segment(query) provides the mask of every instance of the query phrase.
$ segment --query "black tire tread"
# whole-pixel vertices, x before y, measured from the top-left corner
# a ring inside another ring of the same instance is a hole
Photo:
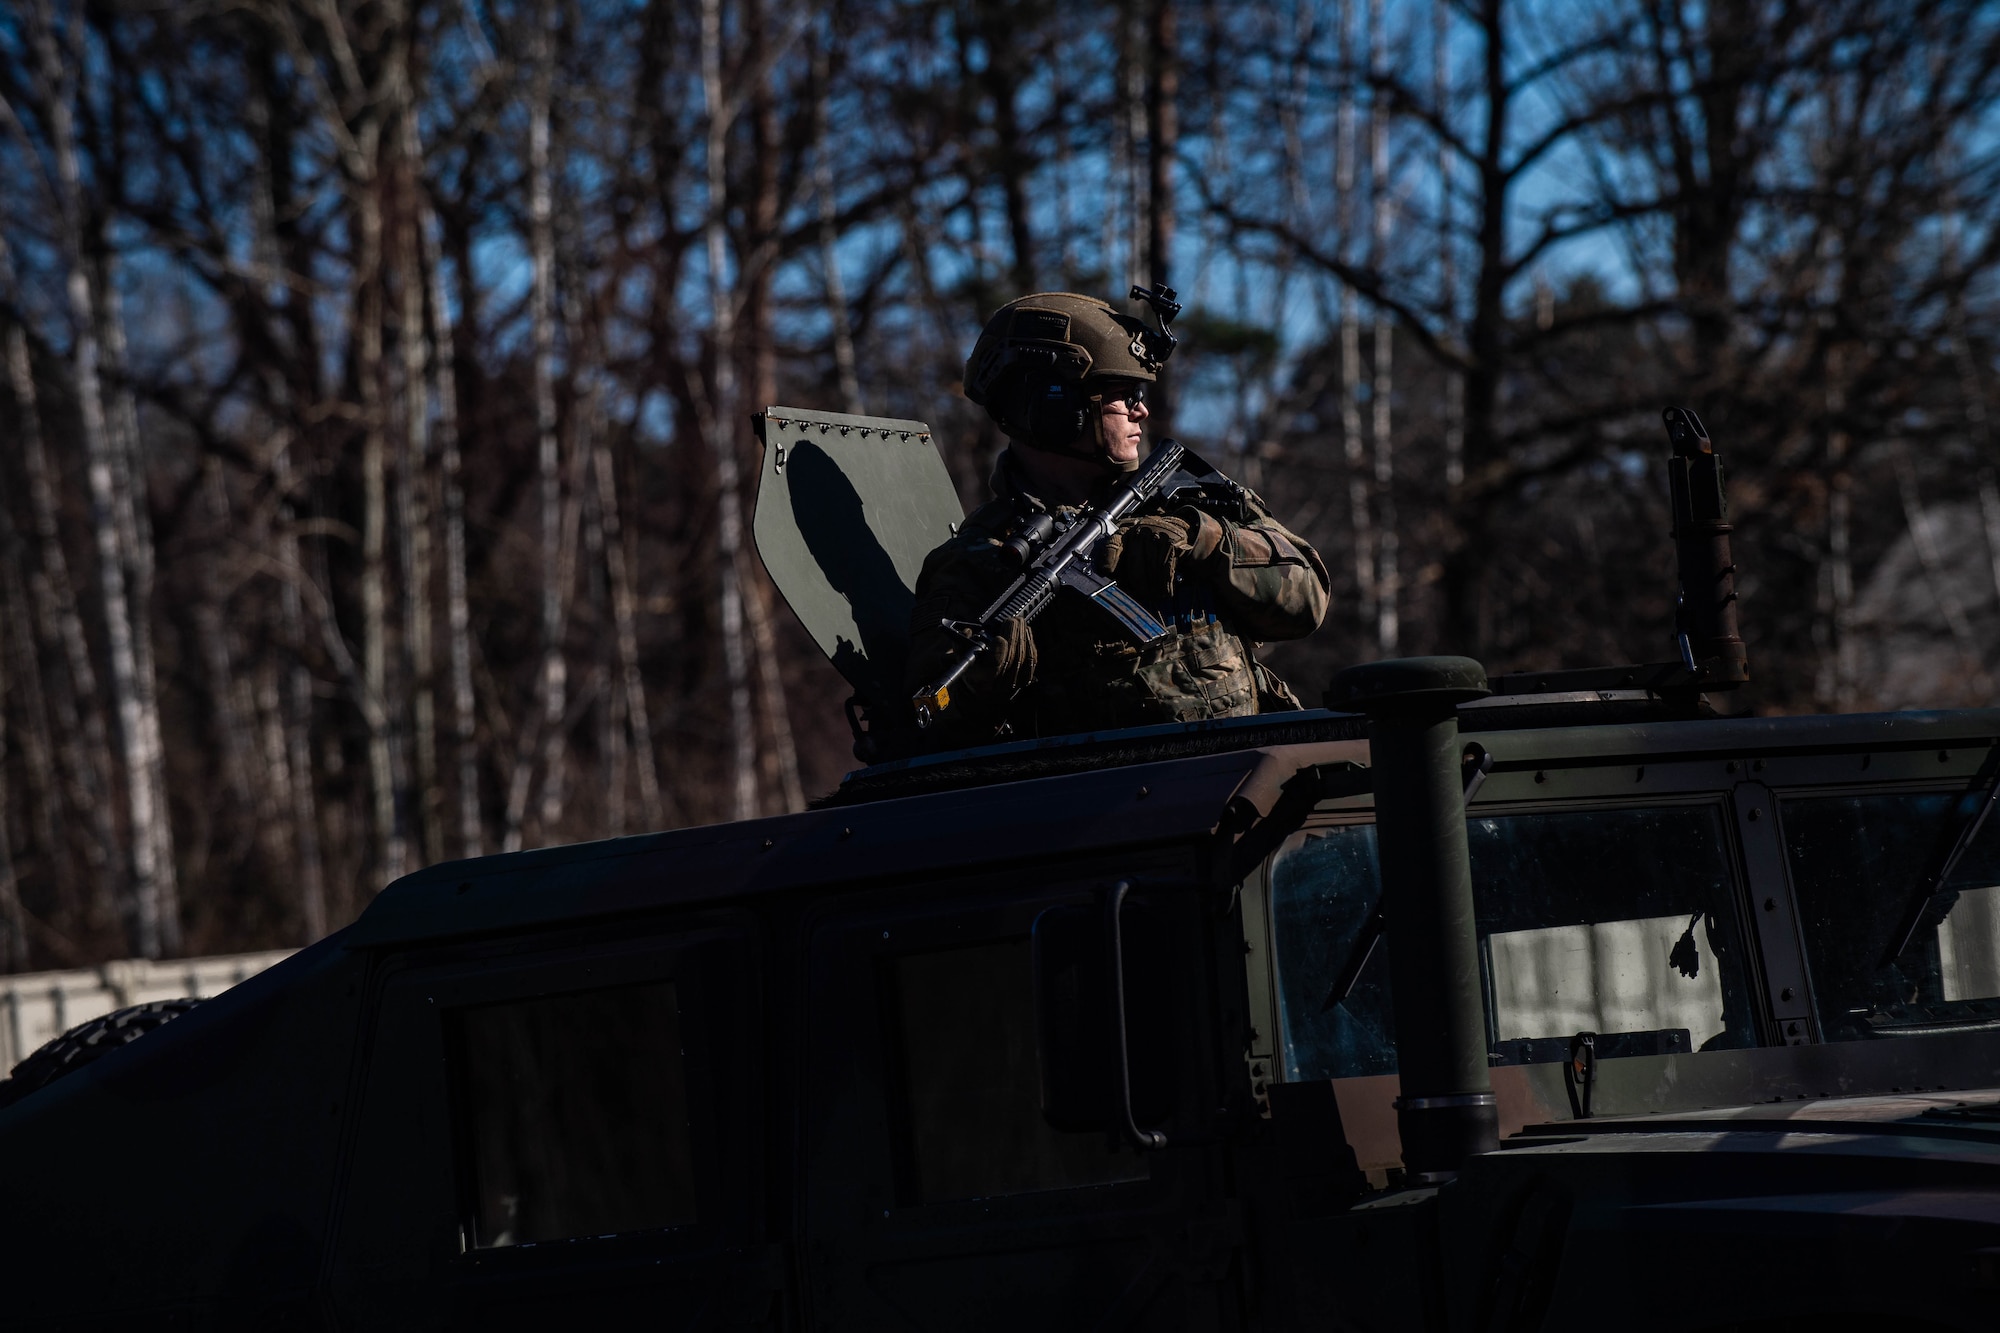
[[[7,1106],[117,1050],[191,1010],[201,1001],[189,998],[173,998],[149,1002],[120,1009],[79,1024],[43,1045],[15,1066],[9,1078],[0,1081],[0,1109]]]

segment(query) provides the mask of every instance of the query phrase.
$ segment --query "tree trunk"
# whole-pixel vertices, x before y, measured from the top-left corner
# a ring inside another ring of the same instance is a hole
[[[1146,196],[1150,175],[1140,156],[1140,146],[1146,134],[1146,78],[1143,55],[1146,41],[1137,0],[1124,0],[1120,7],[1120,38],[1123,48],[1117,68],[1123,84],[1121,114],[1125,130],[1123,141],[1125,151],[1121,184],[1125,199],[1125,234],[1123,241],[1126,266],[1121,280],[1110,295],[1122,297],[1135,285],[1143,284],[1149,257],[1146,250],[1150,201]]]
[[[202,573],[203,597],[192,613],[201,641],[201,654],[208,681],[211,708],[221,740],[225,784],[239,809],[254,810],[258,830],[270,828],[274,820],[271,785],[252,778],[253,743],[231,649],[231,631],[225,611],[229,591],[219,562],[209,562]],[[203,489],[206,493],[210,519],[219,534],[231,531],[229,505],[220,460],[212,455],[204,461]]]
[[[1438,261],[1441,325],[1450,328],[1456,318],[1457,280],[1452,229],[1453,224],[1455,155],[1448,136],[1439,135],[1437,168],[1439,197],[1438,234]],[[1446,367],[1443,410],[1444,478],[1448,494],[1464,482],[1463,374],[1455,367]],[[1452,122],[1452,93],[1450,80],[1449,5],[1446,0],[1433,0],[1433,102],[1439,123],[1449,128]]]
[[[1509,178],[1505,159],[1513,90],[1506,69],[1505,0],[1479,0],[1474,15],[1482,45],[1478,94],[1483,103],[1484,123],[1477,162],[1478,264],[1466,340],[1469,362],[1462,390],[1463,464],[1468,479],[1496,460],[1499,450],[1499,402],[1504,364],[1507,213]],[[1451,502],[1450,538],[1442,563],[1441,593],[1451,649],[1483,660],[1488,647],[1480,573],[1486,561],[1481,542],[1492,501],[1482,487],[1463,487]]]
[[[459,438],[456,363],[457,336],[443,273],[443,255],[438,223],[420,175],[416,186],[424,264],[429,280],[435,348],[431,359],[445,524],[446,618],[451,679],[453,731],[457,771],[459,848],[461,856],[476,857],[483,853],[479,756],[472,668],[462,458]],[[421,145],[414,157],[421,164]]]
[[[1037,259],[1029,188],[1034,165],[1033,155],[1024,140],[1018,104],[1021,76],[1016,53],[1004,30],[989,33],[986,73],[987,92],[992,104],[995,153],[994,167],[1004,199],[1011,259],[1009,274],[1016,295],[1036,290]]]
[[[364,177],[354,182],[358,240],[352,303],[362,430],[363,531],[362,535],[363,691],[369,697],[366,708],[372,820],[379,882],[386,884],[406,873],[407,853],[400,817],[401,795],[396,778],[394,712],[390,706],[386,546],[388,515],[387,451],[383,401],[382,218],[380,151],[372,153]]]
[[[163,950],[170,955],[180,952],[179,894],[154,654],[151,611],[155,566],[145,467],[141,453],[136,405],[126,368],[127,350],[115,262],[107,246],[98,308],[103,324],[103,347],[107,386],[107,421],[112,448],[119,461],[113,472],[116,519],[131,586],[132,631],[146,779],[158,817],[153,822]]]
[[[818,234],[825,298],[831,324],[834,362],[844,410],[851,414],[864,414],[844,281],[838,257],[836,220],[837,206],[828,134],[830,66],[828,52],[833,35],[829,29],[814,52],[815,101],[814,106],[813,177],[818,213]]]
[[[776,396],[776,345],[772,290],[779,239],[779,166],[783,150],[766,46],[769,40],[763,3],[753,3],[749,10],[749,51],[745,57],[751,67],[762,69],[752,101],[753,161],[754,185],[749,218],[749,238],[753,262],[746,273],[745,308],[751,372],[751,407],[756,411],[772,404]],[[760,775],[763,788],[779,792],[787,814],[805,808],[796,748],[770,609],[770,584],[760,562],[746,553],[741,563],[746,572],[745,615],[758,670],[759,705],[771,743],[763,755],[765,771]]]
[[[25,970],[28,963],[24,915],[14,860],[8,778],[8,673],[4,655],[0,655],[0,970],[15,972]],[[19,546],[9,534],[2,557],[9,562],[6,580],[0,584],[0,623],[19,624],[25,619],[26,608],[17,604],[13,594],[23,584],[18,576]],[[52,846],[47,852],[52,858],[56,852]]]
[[[721,0],[702,0],[702,73],[706,116],[707,187],[706,254],[714,356],[708,408],[708,435],[716,466],[721,623],[731,745],[731,810],[733,819],[753,818],[758,812],[756,757],[742,591],[742,524],[736,419],[734,309],[736,296],[726,272],[727,139],[729,126],[722,77]]]
[[[533,278],[531,304],[540,499],[542,667],[538,687],[539,718],[534,729],[523,728],[524,743],[532,735],[542,747],[543,782],[540,825],[543,837],[552,836],[563,806],[566,756],[567,662],[562,643],[564,626],[562,463],[555,388],[555,266],[550,148],[553,69],[552,8],[544,3],[535,14],[529,149],[529,223]],[[511,849],[520,846],[535,746],[526,742],[517,748],[516,768],[510,791],[506,845]]]
[[[1178,94],[1180,70],[1176,0],[1152,0],[1150,44],[1151,72],[1147,95],[1148,141],[1148,283],[1172,284],[1172,253],[1177,218],[1175,173],[1179,144]],[[1173,434],[1173,396],[1170,369],[1162,371],[1152,412],[1155,438]]]
[[[163,920],[157,808],[148,755],[127,585],[125,552],[121,549],[116,500],[118,459],[109,436],[101,383],[96,298],[82,244],[87,225],[81,173],[74,142],[70,109],[71,81],[58,54],[54,20],[48,0],[40,0],[36,36],[58,178],[68,271],[65,286],[73,335],[72,372],[84,439],[91,507],[119,746],[122,754],[128,819],[130,891],[126,908],[130,945],[141,957],[160,958],[168,930]]]
[[[98,926],[113,920],[111,913],[93,911],[88,893],[77,893],[59,810],[60,790],[52,757],[57,747],[51,733],[47,700],[41,686],[41,664],[33,640],[26,634],[0,635],[0,648],[12,656],[12,667],[21,698],[21,715],[25,722],[21,748],[28,779],[25,795],[36,846],[46,849],[59,897],[76,926]],[[20,544],[10,534],[10,515],[0,506],[0,581],[0,603],[15,609],[9,613],[17,618],[31,598],[20,566],[25,563]],[[71,733],[65,743],[73,747],[76,738]],[[6,672],[8,664],[0,659],[0,673]],[[4,818],[4,801],[0,801],[0,818]]]
[[[287,675],[284,703],[285,753],[293,780],[289,792],[298,879],[297,901],[302,944],[311,944],[325,935],[329,926],[312,755],[312,733],[315,691],[312,676],[304,655],[306,636],[300,581],[308,577],[299,545],[289,438],[280,438],[272,457],[273,484],[278,497],[277,542],[279,557],[290,573],[280,587],[281,624],[291,660]]]
[[[92,661],[57,522],[55,496],[41,430],[37,396],[26,336],[19,324],[10,324],[6,336],[9,376],[16,403],[20,444],[39,565],[29,582],[36,623],[41,641],[58,646],[67,666],[67,681],[50,691],[59,738],[54,747],[68,804],[90,831],[84,842],[84,863],[89,882],[84,900],[102,924],[116,918],[115,886],[110,870],[118,854],[112,802],[106,798],[110,750]],[[9,253],[0,239],[0,265],[10,289],[14,287]],[[58,789],[51,783],[41,790],[52,807]],[[56,865],[67,865],[67,858],[57,856]]]
[[[403,454],[397,476],[404,593],[404,636],[409,657],[416,770],[415,804],[424,860],[428,864],[444,860],[441,792],[438,765],[432,625],[431,441],[428,368],[433,356],[425,325],[425,288],[419,242],[422,153],[414,104],[404,106],[400,181],[402,197],[398,217],[399,344],[402,354],[402,389],[404,404]]]
[[[1397,656],[1400,637],[1399,533],[1394,490],[1394,446],[1391,417],[1393,385],[1393,327],[1388,309],[1377,303],[1371,337],[1373,381],[1371,394],[1375,488],[1377,499],[1376,537],[1378,568],[1375,587],[1377,652],[1384,658]],[[1389,180],[1388,117],[1378,96],[1370,102],[1371,163],[1370,168],[1372,270],[1383,274],[1388,268],[1392,199]],[[1369,0],[1369,66],[1376,79],[1386,74],[1386,30],[1383,0]]]
[[[1361,355],[1355,293],[1350,285],[1342,284],[1338,299],[1339,336],[1341,360],[1341,418],[1343,459],[1348,476],[1349,508],[1358,628],[1366,638],[1376,634],[1376,550],[1374,536],[1374,509],[1360,413]],[[1355,69],[1352,33],[1354,18],[1348,0],[1338,0],[1335,13],[1339,50],[1338,64],[1351,86],[1341,93],[1336,112],[1336,181],[1340,242],[1345,249],[1358,224],[1357,192],[1359,144],[1356,99],[1352,86]]]

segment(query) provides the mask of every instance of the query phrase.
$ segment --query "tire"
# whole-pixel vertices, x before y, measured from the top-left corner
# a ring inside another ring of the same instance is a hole
[[[4,1108],[136,1040],[195,1007],[200,1001],[186,997],[151,1002],[121,1009],[80,1024],[42,1046],[13,1068],[11,1077],[0,1081],[0,1108]]]

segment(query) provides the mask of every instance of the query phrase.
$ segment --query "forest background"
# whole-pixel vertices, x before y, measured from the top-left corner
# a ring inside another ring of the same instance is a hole
[[[1660,409],[1695,406],[1729,460],[1744,628],[1758,682],[1729,706],[1794,711],[1991,703],[2000,627],[2000,505],[1992,415],[2000,325],[2000,8],[1973,0],[1117,0],[8,0],[0,32],[0,971],[304,943],[350,920],[396,874],[445,858],[796,809],[851,767],[841,682],[774,594],[744,533],[760,458],[749,415],[774,402],[926,419],[969,506],[1002,440],[957,390],[963,357],[985,314],[1017,293],[1056,287],[1118,298],[1135,282],[1168,281],[1190,307],[1154,420],[1265,495],[1334,569],[1333,612],[1317,636],[1268,653],[1311,701],[1338,664],[1385,655],[1463,651],[1499,670],[1663,659],[1673,616]]]

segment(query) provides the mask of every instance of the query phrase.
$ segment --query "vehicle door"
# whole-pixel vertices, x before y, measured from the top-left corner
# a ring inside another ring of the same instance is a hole
[[[1077,879],[1023,891],[1010,885],[936,886],[919,896],[845,907],[820,919],[809,936],[804,1203],[810,1324],[821,1329],[1214,1329],[1238,1326],[1233,1236],[1220,1178],[1217,1135],[1144,1154],[1101,1133],[1058,1133],[1041,1116],[1030,935],[1039,912],[1055,905],[1097,900],[1105,880]],[[1163,899],[1176,956],[1190,959],[1172,1020],[1184,1035],[1202,1027],[1211,991],[1199,959],[1199,915],[1191,895]],[[1214,1073],[1193,1060],[1178,1075],[1183,1099],[1215,1106]]]
[[[759,1063],[748,1058],[757,1030],[756,953],[744,922],[710,921],[696,925],[440,950],[391,960],[382,970],[334,1250],[333,1295],[343,1326],[358,1329],[700,1328],[774,1321],[783,1268],[759,1234]]]

